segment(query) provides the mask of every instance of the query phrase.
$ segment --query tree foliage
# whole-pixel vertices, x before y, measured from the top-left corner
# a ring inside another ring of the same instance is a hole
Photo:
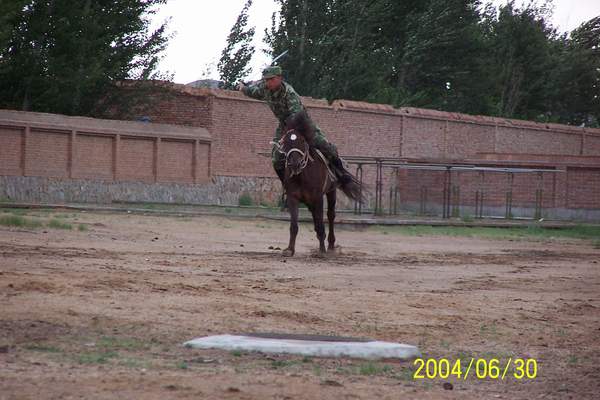
[[[156,70],[160,53],[165,47],[168,39],[165,33],[166,23],[151,33],[149,16],[155,12],[155,7],[164,4],[167,0],[124,0],[120,1],[96,0],[84,0],[76,2],[65,0],[3,0],[1,4],[0,53],[0,107],[77,115],[94,115],[103,113],[97,106],[115,89],[115,82],[127,79],[138,79],[142,80],[158,77]]]
[[[275,55],[289,48],[289,57],[282,63],[288,79],[302,95],[332,99],[341,98],[478,114],[578,124],[598,124],[598,58],[599,18],[592,19],[569,35],[559,35],[551,23],[552,0],[540,6],[533,2],[518,8],[513,0],[498,9],[478,0],[279,0],[280,7],[265,40]]]
[[[554,82],[557,88],[552,110],[556,114],[555,119],[559,121],[574,124],[582,124],[599,127],[600,117],[600,15],[581,25],[571,33],[570,39],[563,44],[559,57],[559,67]]]
[[[245,77],[252,71],[248,65],[254,53],[254,47],[252,43],[256,29],[253,27],[246,29],[248,22],[248,11],[252,4],[253,0],[247,0],[247,1],[228,35],[226,47],[223,49],[220,60],[217,66],[221,80],[224,81],[226,88],[233,88],[238,81]]]

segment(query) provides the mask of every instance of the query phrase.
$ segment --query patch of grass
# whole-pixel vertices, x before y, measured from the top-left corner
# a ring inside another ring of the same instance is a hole
[[[510,358],[515,358],[515,354],[511,352],[496,351],[494,352],[483,352],[476,354],[476,358],[489,360],[494,359],[503,360],[507,360]]]
[[[178,369],[187,370],[189,367],[188,363],[185,361],[180,361],[176,364],[176,368]]]
[[[556,330],[556,334],[561,337],[567,337],[568,335],[568,333],[566,329],[563,328]]]
[[[0,216],[0,225],[7,226],[19,227],[24,228],[38,228],[42,226],[41,221],[33,219],[31,219],[16,215],[7,215],[3,216]]]
[[[303,362],[305,362],[304,359],[302,360],[275,360],[271,362],[271,368],[274,369],[285,368],[290,367],[301,364]]]
[[[466,214],[461,217],[461,220],[466,223],[472,223],[474,221],[474,217],[468,214]]]
[[[231,350],[231,355],[235,357],[241,357],[243,354],[243,352],[239,350],[233,350],[232,352]]]
[[[477,237],[498,239],[531,238],[544,239],[563,238],[586,239],[593,239],[600,242],[600,226],[590,225],[582,225],[564,228],[546,228],[536,225],[531,225],[522,227],[495,228],[489,227],[464,227],[434,226],[397,226],[375,227],[369,228],[376,231],[408,236],[440,236],[463,237]]]
[[[411,368],[407,367],[404,367],[397,373],[393,376],[397,379],[404,381],[412,382],[414,380],[413,376],[415,371]]]
[[[272,229],[274,226],[272,224],[266,223],[258,223],[255,225],[257,228],[264,229]]]
[[[278,205],[273,203],[272,203],[265,200],[261,200],[259,204],[261,207],[268,208],[274,208]]]
[[[88,231],[88,226],[83,224],[79,224],[78,226],[78,230],[83,232]]]
[[[138,369],[149,369],[151,365],[148,361],[135,359],[131,358],[126,358],[119,362],[119,365],[129,368]]]
[[[128,350],[136,350],[145,349],[149,348],[149,344],[146,343],[137,339],[131,338],[105,337],[103,337],[98,341],[97,346],[106,350],[113,350],[117,349]]]
[[[455,359],[459,359],[464,360],[474,357],[474,354],[470,352],[466,352],[460,351],[455,355]]]
[[[53,219],[51,220],[50,220],[47,226],[50,228],[57,229],[72,230],[72,225],[61,221],[57,219]]]
[[[110,352],[93,352],[81,354],[78,356],[77,361],[81,364],[103,364],[107,363],[110,359],[118,357],[118,353],[109,351]]]
[[[361,364],[358,368],[358,374],[368,376],[381,375],[387,374],[393,372],[393,368],[388,365],[383,365],[372,362],[366,362],[368,363]]]
[[[322,374],[322,369],[320,365],[316,364],[313,367],[313,372],[316,376],[320,377]]]
[[[27,215],[28,211],[27,209],[15,208],[6,208],[1,210],[5,213],[8,213],[14,215],[22,216]]]
[[[250,194],[246,193],[242,193],[239,198],[238,201],[239,206],[253,206],[254,204],[254,202]]]
[[[480,330],[480,334],[483,335],[492,336],[496,336],[498,335],[497,328],[496,324],[492,322],[492,323],[488,325],[484,324],[481,325]]]
[[[171,208],[173,206],[171,204],[155,203],[137,203],[133,205],[132,206],[132,207],[142,209],[148,210],[167,209]]]
[[[59,353],[63,351],[57,347],[51,346],[33,345],[30,345],[23,347],[27,350],[42,352],[55,353]]]
[[[292,365],[286,360],[273,360],[275,361],[271,361],[271,368],[274,369],[283,368],[289,365]]]

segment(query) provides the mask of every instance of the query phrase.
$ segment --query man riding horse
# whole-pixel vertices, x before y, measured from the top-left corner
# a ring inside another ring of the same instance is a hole
[[[284,133],[283,131],[287,121],[292,120],[299,113],[306,112],[300,97],[290,84],[283,80],[281,66],[271,66],[264,69],[262,75],[263,79],[252,85],[239,84],[237,89],[249,97],[266,101],[279,123],[275,131],[274,142],[278,143]],[[323,133],[317,125],[310,121],[315,133],[313,141],[309,144],[322,152],[329,162],[341,187],[351,184],[353,180],[351,175],[344,166],[339,156],[335,145],[327,141]],[[285,174],[285,157],[274,146],[272,150],[272,164],[283,185]]]

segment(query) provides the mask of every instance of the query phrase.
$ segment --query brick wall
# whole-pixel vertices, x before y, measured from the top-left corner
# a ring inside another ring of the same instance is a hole
[[[196,183],[207,183],[210,177],[210,135],[206,129],[201,128],[63,116],[59,115],[0,110],[0,175],[11,176],[29,176],[68,179],[85,179],[115,181]]]
[[[74,178],[112,180],[114,174],[113,167],[115,164],[114,152],[115,138],[111,136],[93,135],[86,135],[82,134],[77,136],[76,145],[73,150]]]
[[[169,96],[155,95],[155,107],[138,112],[135,117],[149,119],[153,124],[142,125],[132,134],[123,126],[107,126],[108,131],[86,129],[90,123],[61,116],[45,116],[45,124],[7,123],[0,111],[0,175],[35,175],[52,177],[153,182],[201,183],[217,177],[241,177],[249,179],[275,178],[270,161],[270,144],[277,122],[266,105],[233,91],[188,88],[182,85],[171,85]],[[312,117],[344,156],[361,156],[393,158],[403,162],[465,164],[501,168],[538,168],[560,171],[556,173],[521,173],[512,175],[501,172],[453,172],[451,179],[462,205],[474,208],[477,192],[484,193],[485,205],[498,214],[506,205],[507,193],[511,192],[514,208],[530,209],[536,202],[536,191],[541,190],[543,208],[600,210],[600,130],[408,108],[395,109],[389,106],[342,100],[330,104],[322,100],[302,98]],[[402,204],[418,205],[424,195],[427,199],[426,207],[437,209],[443,200],[444,174],[437,171],[395,169],[390,167],[383,170],[383,199],[385,208],[390,207],[389,194],[397,189]],[[364,179],[373,193],[376,173],[373,165],[364,165]],[[173,123],[159,132],[148,133],[146,127]],[[273,194],[254,193],[257,198],[276,198]],[[127,124],[121,121],[111,121],[108,125]]]
[[[486,206],[500,210],[506,206],[507,192],[512,194],[512,204],[517,208],[530,208],[536,204],[536,191],[542,189],[542,207],[600,209],[600,199],[597,195],[600,186],[597,182],[600,175],[600,130],[460,114],[410,108],[395,109],[389,106],[342,100],[330,104],[322,100],[302,98],[311,116],[343,155],[397,158],[404,161],[481,164],[493,167],[511,167],[552,169],[562,171],[558,173],[534,173],[513,174],[511,186],[509,173],[494,173],[462,172],[452,179],[465,206],[474,206],[477,191],[484,193]],[[265,104],[248,98],[237,92],[208,89],[195,89],[173,84],[174,100],[162,104],[153,115],[153,121],[205,126],[210,129],[213,140],[211,150],[212,174],[216,176],[274,177],[269,158],[260,154],[271,152],[269,142],[278,123]],[[394,168],[384,168],[383,206],[390,208],[389,193],[398,188],[402,202],[417,204],[423,196],[421,187],[426,187],[427,201],[435,205],[443,201],[443,174],[418,170],[399,170],[397,182]],[[376,173],[374,166],[364,165],[364,178],[373,193]],[[209,120],[191,116],[195,113],[188,107],[197,107]],[[581,187],[574,193],[566,181],[576,182]]]
[[[23,174],[22,155],[24,140],[24,130],[18,127],[0,126],[0,170],[3,175],[18,175]]]

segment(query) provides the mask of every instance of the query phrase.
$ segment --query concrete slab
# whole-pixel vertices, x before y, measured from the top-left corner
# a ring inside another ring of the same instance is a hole
[[[384,359],[389,358],[405,360],[421,356],[419,349],[415,346],[397,343],[378,341],[367,341],[361,340],[353,341],[349,338],[344,338],[340,342],[326,337],[325,340],[314,340],[310,338],[304,340],[296,338],[285,338],[284,334],[279,337],[265,337],[234,335],[217,335],[194,339],[184,343],[186,347],[205,349],[220,349],[230,351],[254,351],[272,354],[292,354],[321,357],[345,357],[369,359]]]

